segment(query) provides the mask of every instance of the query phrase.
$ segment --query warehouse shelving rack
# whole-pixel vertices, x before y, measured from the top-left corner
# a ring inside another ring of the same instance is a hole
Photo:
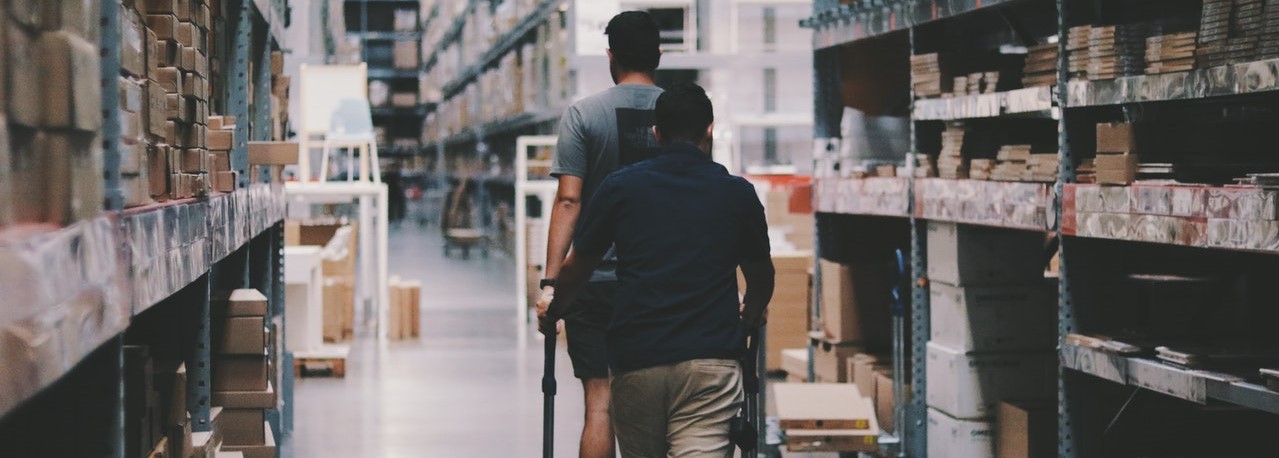
[[[503,118],[466,126],[461,131],[448,136],[436,135],[436,141],[423,145],[424,154],[433,155],[437,182],[443,184],[446,193],[453,192],[462,179],[459,173],[449,170],[450,159],[457,158],[477,164],[488,172],[479,172],[469,178],[476,224],[492,237],[498,225],[493,213],[498,204],[509,202],[508,207],[515,208],[515,203],[509,201],[515,190],[515,160],[516,138],[521,135],[550,133],[561,114],[557,106],[543,110],[530,107],[530,111]],[[478,56],[475,61],[464,64],[457,76],[441,85],[441,102],[461,95],[467,86],[475,82],[484,71],[497,65],[503,57],[519,50],[519,45],[534,39],[539,26],[556,18],[566,0],[540,0],[519,21],[513,28],[500,36]],[[459,43],[467,25],[467,18],[477,8],[490,8],[489,0],[468,0],[458,17],[443,20],[441,26],[447,24],[448,28],[437,43],[423,43],[435,46],[423,63],[423,71],[429,72],[437,65],[444,50]],[[438,104],[427,105],[426,114],[437,113]],[[489,152],[496,152],[496,163],[489,162]],[[490,173],[495,167],[498,173]]]
[[[3,354],[0,359],[0,443],[14,456],[125,456],[123,349],[127,344],[145,344],[185,362],[188,368],[188,407],[195,431],[210,430],[210,301],[218,292],[232,288],[257,288],[268,297],[274,331],[283,336],[283,231],[284,203],[282,189],[248,176],[247,140],[271,140],[270,104],[249,102],[269,99],[272,51],[279,48],[288,0],[232,0],[224,2],[225,14],[227,83],[214,99],[214,109],[240,118],[231,155],[233,168],[242,178],[234,193],[124,209],[120,177],[119,124],[120,27],[118,7],[112,3],[101,7],[102,132],[106,197],[103,215],[58,229],[48,228],[8,234],[0,242],[0,256],[7,268],[0,278],[0,310],[7,311],[0,320]],[[283,371],[279,392],[285,410],[267,413],[276,438],[284,438],[291,429],[291,371]],[[280,355],[280,364],[292,367],[287,355]],[[248,94],[250,77],[258,93]]]
[[[1181,453],[1228,453],[1264,440],[1272,434],[1239,426],[1240,420],[1272,425],[1279,410],[1279,394],[1251,380],[1169,366],[1149,357],[1121,356],[1068,342],[1067,334],[1098,331],[1110,312],[1097,297],[1113,291],[1114,277],[1128,268],[1205,265],[1228,273],[1273,272],[1278,245],[1222,234],[1233,228],[1225,222],[1170,215],[1204,231],[1205,237],[1182,237],[1136,232],[1100,233],[1084,227],[1080,214],[1097,210],[1085,199],[1092,188],[1075,184],[1074,164],[1093,148],[1092,124],[1153,116],[1189,116],[1226,110],[1230,105],[1272,106],[1279,89],[1279,60],[1264,60],[1167,74],[1131,76],[1095,81],[1068,81],[1066,40],[1060,40],[1056,87],[930,100],[912,100],[911,116],[916,130],[922,122],[1027,118],[1055,121],[1060,165],[1055,184],[981,182],[962,186],[1037,187],[1029,204],[1042,209],[1042,219],[1033,224],[944,212],[945,207],[988,202],[989,191],[956,196],[954,180],[899,178],[818,178],[815,183],[820,239],[856,237],[820,227],[824,218],[843,216],[910,218],[914,288],[910,313],[911,337],[898,357],[909,355],[914,368],[907,378],[894,373],[896,387],[911,383],[913,399],[897,406],[908,424],[900,452],[908,456],[927,456],[924,414],[926,383],[923,369],[929,322],[925,221],[933,220],[1046,232],[1060,240],[1058,279],[1058,455],[1063,457],[1107,455],[1150,445],[1132,426],[1158,425],[1162,413],[1209,406],[1194,423],[1202,439],[1168,441]],[[1054,8],[1055,34],[1065,38],[1070,27],[1092,23],[1108,24],[1159,20],[1168,5],[1146,1],[1102,2],[1087,0],[867,0],[844,6],[833,0],[814,1],[814,15],[803,23],[814,30],[815,136],[819,148],[839,136],[840,101],[840,48],[902,33],[910,35],[913,53],[921,50],[918,41],[928,27],[961,27],[980,14],[1012,15],[1025,3]],[[1244,197],[1262,203],[1253,211],[1262,212],[1270,195],[1258,191]],[[1250,297],[1253,314],[1267,314],[1262,298]],[[1224,426],[1214,425],[1213,410],[1224,410]],[[912,152],[918,151],[921,132],[912,133]],[[1225,193],[1225,188],[1201,188],[1194,192]],[[904,189],[906,203],[892,193]],[[910,171],[914,159],[903,157]],[[1264,333],[1260,324],[1247,329]],[[1223,306],[1222,314],[1239,313]],[[823,240],[817,257],[830,241]],[[1234,449],[1215,448],[1236,444]]]
[[[421,150],[421,146],[411,147],[395,145],[391,138],[419,138],[422,121],[432,107],[422,102],[424,95],[420,93],[419,79],[424,73],[419,69],[405,69],[395,67],[394,58],[385,63],[369,59],[369,42],[397,44],[403,42],[413,42],[417,48],[415,57],[420,58],[424,31],[436,17],[439,7],[438,3],[429,11],[420,11],[421,5],[419,1],[345,0],[345,9],[358,8],[354,15],[347,14],[347,21],[354,19],[359,22],[346,24],[347,35],[359,38],[363,61],[368,64],[368,82],[382,81],[393,91],[397,88],[413,87],[412,93],[418,94],[418,102],[412,106],[394,106],[388,93],[385,105],[372,107],[371,112],[375,126],[385,129],[388,143],[378,145],[379,155],[394,157],[417,155]],[[412,10],[416,16],[414,30],[395,30],[393,25],[387,30],[371,26],[369,22],[373,13],[381,13],[385,17],[391,17],[399,10]]]

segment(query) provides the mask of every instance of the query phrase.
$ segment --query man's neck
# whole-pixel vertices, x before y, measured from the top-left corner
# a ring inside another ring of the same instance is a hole
[[[633,85],[642,85],[655,86],[655,83],[651,75],[643,72],[626,72],[619,77],[616,83],[618,85],[622,85],[626,84]]]

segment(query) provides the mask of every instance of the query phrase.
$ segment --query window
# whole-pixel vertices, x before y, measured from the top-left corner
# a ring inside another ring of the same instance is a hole
[[[763,39],[765,51],[772,51],[776,49],[777,38],[776,35],[776,8],[771,6],[763,8]]]
[[[768,127],[764,129],[764,163],[770,165],[779,164],[778,155],[778,147],[777,128],[773,127]]]
[[[655,1],[647,1],[623,2],[620,6],[625,10],[644,10],[651,14],[659,26],[661,49],[665,52],[691,52],[697,50],[696,20],[695,9],[692,1]]]
[[[764,113],[773,113],[777,111],[777,72],[775,68],[766,68],[764,71],[763,83]]]

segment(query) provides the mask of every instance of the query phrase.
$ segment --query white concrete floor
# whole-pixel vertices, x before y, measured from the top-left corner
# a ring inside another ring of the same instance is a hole
[[[424,282],[423,334],[420,341],[400,341],[380,346],[368,338],[354,342],[345,379],[306,378],[295,383],[295,431],[284,447],[284,457],[520,457],[540,455],[542,439],[542,395],[540,391],[543,362],[542,340],[531,330],[520,333],[515,304],[514,270],[512,260],[497,255],[484,259],[474,252],[469,260],[443,258],[439,231],[407,225],[392,231],[389,244],[391,274]],[[583,407],[581,385],[573,378],[567,355],[561,342],[557,368],[559,387],[555,433],[557,456],[576,456]]]
[[[353,342],[345,379],[308,378],[296,380],[294,433],[284,444],[282,457],[309,458],[441,457],[500,458],[540,456],[542,437],[542,395],[540,390],[543,362],[543,342],[531,326],[517,322],[513,260],[497,254],[486,260],[474,252],[469,260],[443,257],[438,230],[408,225],[392,230],[389,243],[391,274],[423,282],[422,340],[393,342],[381,346],[366,337]],[[564,344],[560,341],[557,371],[559,386],[556,407],[555,440],[557,457],[577,457],[583,410],[581,385],[573,376]],[[838,454],[788,454],[792,457],[834,457]]]

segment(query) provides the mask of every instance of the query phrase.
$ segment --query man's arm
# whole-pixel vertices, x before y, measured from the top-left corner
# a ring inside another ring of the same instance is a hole
[[[589,253],[574,249],[569,254],[558,273],[554,298],[545,308],[539,308],[538,314],[539,322],[539,327],[543,333],[549,335],[554,334],[556,321],[570,312],[576,297],[585,285],[593,272],[604,256],[605,252]]]
[[[581,194],[584,180],[580,177],[571,175],[560,175],[558,181],[558,187],[551,212],[549,224],[548,243],[544,278],[558,279],[572,240],[574,230],[581,212]]]
[[[768,237],[768,229],[763,207],[752,186],[747,184],[742,188],[740,214],[740,231],[739,262],[746,285],[743,299],[742,318],[749,333],[763,324],[766,318],[766,310],[774,292],[775,272],[771,257],[771,249]]]
[[[764,324],[765,312],[774,292],[775,282],[775,271],[771,258],[761,261],[745,262],[740,265],[746,285],[744,294],[742,315],[744,324],[748,330],[753,330]]]

